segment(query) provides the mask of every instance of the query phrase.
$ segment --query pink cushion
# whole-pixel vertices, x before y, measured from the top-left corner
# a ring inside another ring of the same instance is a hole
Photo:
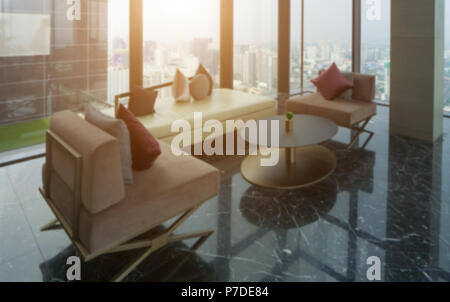
[[[347,90],[354,87],[354,84],[347,80],[337,67],[334,62],[329,68],[318,77],[311,81],[317,88],[324,98],[328,100],[333,100]]]

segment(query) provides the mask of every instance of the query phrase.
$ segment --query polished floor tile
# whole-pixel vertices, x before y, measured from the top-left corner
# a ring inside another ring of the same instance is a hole
[[[18,203],[18,198],[13,189],[12,186],[9,176],[6,170],[7,169],[0,169],[0,206],[2,205],[9,204],[13,204]]]
[[[20,204],[10,204],[6,205],[0,205],[0,264],[26,254],[37,249],[37,245],[29,224],[25,216],[22,208]]]
[[[42,262],[43,258],[40,253],[38,249],[36,249],[26,254],[10,260],[0,265],[0,282],[35,282],[43,280],[42,271],[37,264]]]
[[[22,204],[25,215],[31,227],[32,232],[37,243],[41,251],[43,256],[47,259],[54,257],[62,250],[72,243],[64,231],[42,232],[40,230],[41,226],[45,225],[55,217],[51,210],[43,199],[39,197],[39,199],[28,200]]]
[[[38,159],[6,167],[7,172],[11,181],[12,187],[14,191],[18,197],[20,202],[28,202],[26,201],[37,199],[41,197],[37,189],[42,185],[42,178],[41,174],[43,163],[44,165],[45,160],[43,157]]]
[[[221,170],[221,186],[218,196],[207,202],[187,221],[179,228],[180,233],[204,229],[212,229],[215,233],[193,254],[189,249],[190,242],[169,245],[153,254],[128,277],[127,281],[278,281],[310,282],[319,281],[367,281],[368,259],[374,256],[381,260],[381,280],[386,281],[450,281],[450,159],[450,119],[445,119],[445,136],[433,145],[410,139],[389,135],[389,113],[387,107],[379,107],[379,113],[369,126],[376,134],[366,149],[345,150],[345,145],[349,140],[351,132],[342,128],[333,140],[324,144],[336,153],[338,164],[336,172],[325,181],[307,189],[283,191],[260,188],[247,183],[239,173],[243,156],[200,158]],[[11,202],[0,202],[0,273],[0,280],[66,281],[67,257],[79,254],[62,231],[40,232],[39,227],[54,217],[37,192],[41,179],[42,159],[0,169],[1,188],[0,195]],[[103,256],[82,265],[82,276],[84,281],[102,281],[111,279],[124,264],[136,257],[137,251],[120,254]]]

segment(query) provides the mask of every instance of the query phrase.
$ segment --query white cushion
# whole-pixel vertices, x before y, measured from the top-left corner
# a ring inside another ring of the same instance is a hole
[[[131,152],[129,131],[126,125],[123,121],[106,115],[90,105],[87,109],[85,115],[86,121],[99,128],[116,138],[119,142],[120,146],[120,152],[122,167],[122,171],[125,184],[133,184],[132,157]]]
[[[351,88],[343,92],[338,98],[338,99],[351,100],[353,99],[353,89]],[[353,84],[354,84],[354,74],[351,72],[342,72],[342,74],[347,80]]]
[[[189,86],[189,82],[185,75],[178,69],[177,69],[172,86],[172,94],[174,98],[177,102],[190,102],[191,97],[190,95]]]
[[[205,99],[208,96],[210,88],[210,82],[207,76],[203,74],[199,74],[195,76],[194,77],[190,83],[190,93],[193,98],[197,101]]]
[[[208,96],[212,95],[212,94],[214,83],[212,76],[210,74],[202,64],[200,64],[196,73],[196,75],[202,74],[206,76],[209,82],[209,88],[207,96],[208,94]]]

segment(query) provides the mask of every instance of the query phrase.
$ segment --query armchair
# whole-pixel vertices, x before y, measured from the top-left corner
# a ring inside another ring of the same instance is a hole
[[[340,126],[346,128],[356,131],[347,148],[351,150],[363,132],[369,135],[361,148],[365,148],[374,135],[372,131],[367,130],[366,128],[371,119],[376,115],[377,110],[376,105],[373,101],[375,97],[375,76],[369,75],[354,73],[354,85],[352,99],[350,100],[336,99],[332,101],[328,101],[318,92],[304,95],[292,98],[286,103],[286,110],[298,114],[306,114],[320,116],[333,121]]]
[[[206,201],[218,194],[220,174],[217,169],[191,156],[176,157],[172,154],[170,145],[160,142],[162,154],[148,171],[134,171],[134,185],[124,185],[121,166],[119,143],[115,138],[69,111],[63,111],[52,116],[46,142],[46,162],[43,168],[43,185],[40,192],[57,218],[40,229],[46,231],[60,228],[64,229],[86,262],[105,254],[118,253],[129,250],[139,249],[143,252],[133,261],[117,274],[113,281],[121,281],[153,252],[170,243],[188,239],[199,238],[191,249],[196,250],[212,233],[211,229],[179,235],[174,234],[180,225],[187,219]],[[164,232],[155,232],[158,227],[169,220],[178,217]]]

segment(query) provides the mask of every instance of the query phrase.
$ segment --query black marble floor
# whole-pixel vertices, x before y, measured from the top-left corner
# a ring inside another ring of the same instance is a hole
[[[196,214],[181,227],[180,232],[209,228],[216,231],[196,253],[191,253],[185,244],[170,245],[155,253],[126,279],[130,281],[367,281],[368,257],[375,256],[381,260],[381,276],[383,281],[450,281],[450,137],[450,119],[445,119],[445,136],[435,146],[405,138],[388,136],[388,108],[379,106],[379,114],[369,126],[376,134],[365,150],[346,151],[343,144],[349,141],[349,130],[341,129],[336,137],[326,145],[336,152],[338,159],[338,169],[328,180],[308,189],[289,191],[262,189],[249,184],[240,176],[239,167],[243,157],[211,158],[206,160],[222,170],[222,182],[219,195],[205,204]],[[40,170],[44,159],[40,159],[0,169],[0,281],[65,281],[66,258],[78,254],[63,231],[40,233],[39,227],[52,219],[52,214],[38,194],[37,189],[41,181]],[[135,252],[101,257],[82,266],[82,275],[84,281],[104,281],[112,277],[123,264],[135,257]]]

